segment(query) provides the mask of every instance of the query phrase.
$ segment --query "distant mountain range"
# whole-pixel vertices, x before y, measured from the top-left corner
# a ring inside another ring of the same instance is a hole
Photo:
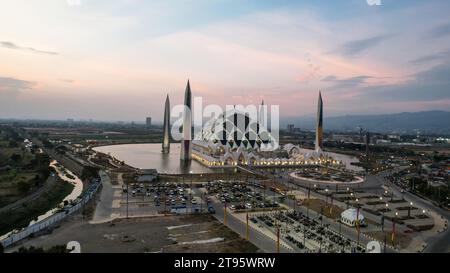
[[[384,132],[411,133],[418,130],[424,133],[437,133],[450,134],[450,112],[442,111],[426,111],[422,112],[408,112],[391,114],[371,115],[351,115],[332,117],[324,117],[324,126],[325,130],[352,131],[358,131],[360,126],[365,130],[376,132]],[[285,129],[289,123],[304,130],[315,129],[315,118],[311,117],[299,117],[297,118],[291,117],[282,119],[280,123],[281,128]]]

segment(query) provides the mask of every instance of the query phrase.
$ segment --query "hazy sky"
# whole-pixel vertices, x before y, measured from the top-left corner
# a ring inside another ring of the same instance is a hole
[[[159,121],[162,117],[164,100],[167,93],[171,96],[172,104],[181,103],[187,78],[191,80],[193,95],[203,97],[204,103],[227,104],[246,104],[257,103],[264,99],[267,104],[279,104],[282,116],[313,116],[315,111],[318,89],[322,90],[326,116],[368,113],[384,113],[429,110],[450,110],[450,1],[438,0],[381,0],[382,6],[368,5],[366,0],[293,1],[233,0],[79,0],[46,0],[0,0],[0,118],[77,118],[103,120],[130,120],[143,121],[147,115]]]

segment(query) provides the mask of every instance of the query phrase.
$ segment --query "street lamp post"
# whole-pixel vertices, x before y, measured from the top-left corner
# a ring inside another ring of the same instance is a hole
[[[356,202],[357,214],[356,219],[357,235],[357,249],[358,249],[360,241],[360,233],[359,216],[359,200],[360,199],[356,198]]]
[[[386,232],[384,230],[385,215],[385,211],[387,211],[389,206],[389,204],[387,203],[385,204],[386,208],[387,209],[383,210],[382,219],[382,231],[384,234],[384,253],[386,253],[387,237]]]
[[[386,208],[387,209],[383,209],[382,215],[381,222],[382,231],[384,231],[384,218],[385,212],[388,208],[389,204],[388,206],[388,203],[385,204]]]
[[[227,204],[225,201],[224,206],[224,224],[226,227],[227,223]]]
[[[347,200],[346,205],[347,210],[349,207],[349,199],[350,199],[347,195],[346,202]],[[348,195],[350,189],[347,187],[346,190]]]
[[[280,253],[280,228],[278,224],[277,229],[277,243],[276,247],[277,253]]]
[[[246,240],[249,241],[249,216],[247,211],[246,218]]]
[[[309,202],[311,187],[311,183],[308,183],[308,189],[307,196]]]
[[[204,212],[203,211],[203,199],[205,194],[203,192],[201,195],[201,204],[200,213]]]
[[[126,199],[127,197],[126,213],[126,217],[128,220],[129,216],[128,217],[129,209],[129,184],[127,181],[127,194]]]
[[[319,243],[319,253],[323,252],[322,251],[323,233],[322,235],[321,233],[321,239]],[[321,216],[320,214],[321,223],[322,233],[323,231],[323,207],[321,207]]]
[[[350,194],[350,199],[354,200],[353,199],[354,197],[354,193],[352,191]]]
[[[296,206],[297,200],[296,202],[296,197],[294,194],[294,200],[293,198],[294,206],[294,216],[296,213]]]
[[[410,202],[410,204],[408,212],[408,218],[412,217],[411,216],[411,212],[413,204],[413,202]]]
[[[393,222],[392,235],[392,243],[395,248],[395,238],[396,232],[395,227],[396,229],[396,223],[398,215],[398,212],[395,212],[395,217]]]
[[[342,253],[346,252],[345,251],[343,239],[342,234],[342,220],[340,217],[339,222],[339,240],[341,244],[342,248]]]
[[[189,171],[190,177],[190,181],[191,195],[192,197],[193,185],[193,174],[192,176],[193,172],[194,171]]]

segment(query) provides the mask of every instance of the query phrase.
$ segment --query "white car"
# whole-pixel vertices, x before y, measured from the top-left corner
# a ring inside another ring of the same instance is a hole
[[[196,199],[192,199],[191,202],[193,204],[197,204],[197,200]]]
[[[252,205],[250,203],[246,203],[245,206],[246,209],[252,209]]]

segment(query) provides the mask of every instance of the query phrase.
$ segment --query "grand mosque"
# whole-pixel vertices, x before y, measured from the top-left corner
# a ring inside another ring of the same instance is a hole
[[[264,118],[266,117],[262,112],[264,102],[260,105],[257,117],[252,119],[249,114],[235,108],[231,110],[224,111],[219,117],[211,119],[204,124],[201,131],[192,136],[192,112],[187,110],[192,108],[192,94],[189,80],[185,91],[185,111],[183,117],[183,139],[181,143],[181,149],[180,160],[185,161],[194,160],[210,168],[218,168],[243,167],[247,166],[263,168],[284,167],[317,166],[324,165],[336,168],[352,168],[353,164],[357,159],[342,155],[323,151],[323,102],[321,93],[319,92],[317,111],[315,150],[305,149],[293,144],[280,145],[277,138],[273,137],[265,125]],[[169,97],[167,97],[165,106],[163,152],[167,154],[169,150],[170,106]]]

